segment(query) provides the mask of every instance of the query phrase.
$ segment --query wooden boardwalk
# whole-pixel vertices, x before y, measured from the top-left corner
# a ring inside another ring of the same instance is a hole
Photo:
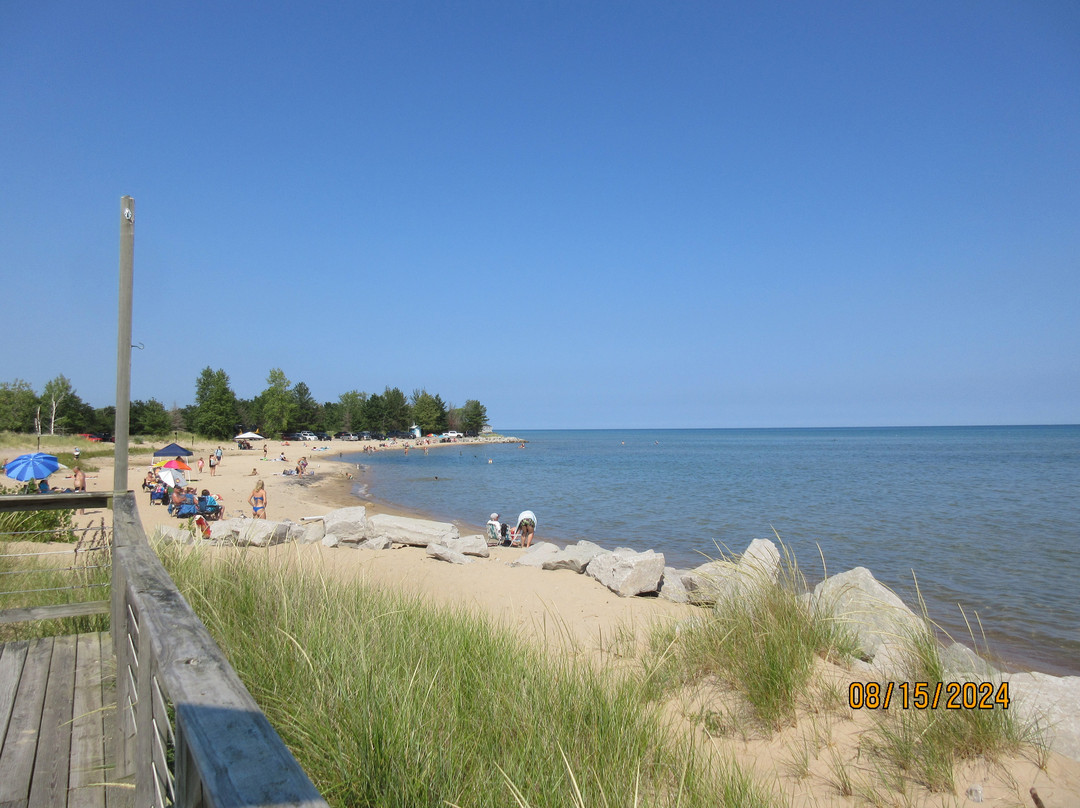
[[[105,785],[110,778],[115,717],[115,664],[109,633],[94,633],[11,642],[0,646],[0,808],[35,808],[39,806],[78,808],[109,808],[131,804],[133,791],[121,784]]]

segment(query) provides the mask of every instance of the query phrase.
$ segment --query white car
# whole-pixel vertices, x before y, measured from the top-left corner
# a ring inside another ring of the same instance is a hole
[[[317,441],[318,439],[314,432],[307,430],[299,432],[299,436],[302,441]]]
[[[448,431],[441,436],[447,438],[460,438],[465,437],[463,433],[456,431]]]

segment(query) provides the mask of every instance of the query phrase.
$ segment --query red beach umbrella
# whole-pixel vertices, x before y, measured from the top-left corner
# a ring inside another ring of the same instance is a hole
[[[182,470],[189,471],[192,469],[185,462],[178,458],[165,462],[164,467]]]

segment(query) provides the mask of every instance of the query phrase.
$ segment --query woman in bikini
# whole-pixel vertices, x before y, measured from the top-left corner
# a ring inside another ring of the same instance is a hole
[[[253,518],[267,519],[265,511],[267,502],[266,492],[263,481],[259,480],[249,498],[249,502],[252,506],[253,510]]]

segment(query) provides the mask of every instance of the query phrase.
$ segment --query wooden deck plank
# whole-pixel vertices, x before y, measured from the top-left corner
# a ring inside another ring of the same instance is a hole
[[[67,808],[105,808],[106,761],[104,756],[105,734],[102,656],[102,633],[79,635],[76,654],[74,703],[73,711],[69,789]]]
[[[39,727],[45,698],[47,678],[53,647],[53,638],[39,638],[30,641],[3,747],[0,751],[0,805],[25,805],[29,795]]]
[[[72,713],[74,698],[76,651],[76,636],[69,635],[54,638],[38,737],[36,754],[28,804],[29,808],[53,808],[66,805],[71,755]]]
[[[12,711],[14,706],[19,681],[27,653],[28,643],[24,641],[16,641],[0,646],[0,749],[2,749]]]

